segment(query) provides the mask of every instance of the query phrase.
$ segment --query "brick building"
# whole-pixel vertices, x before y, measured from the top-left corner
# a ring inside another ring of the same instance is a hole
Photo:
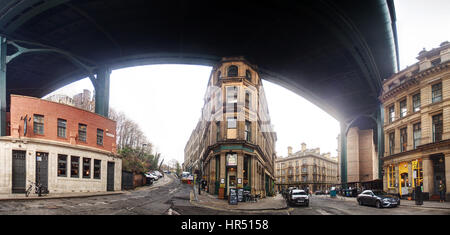
[[[265,95],[261,80],[257,72],[257,68],[241,57],[232,58],[223,58],[219,64],[213,67],[208,84],[204,100],[205,102],[200,120],[190,136],[185,148],[185,159],[183,166],[185,170],[199,173],[208,183],[208,192],[212,194],[218,194],[220,199],[227,196],[230,188],[240,188],[251,191],[251,194],[265,196],[274,191],[274,167],[276,134],[272,129]]]
[[[320,153],[320,148],[311,149],[307,149],[305,143],[302,143],[302,147],[301,150],[294,153],[292,151],[292,147],[288,147],[288,156],[284,157],[280,157],[275,160],[275,172],[276,182],[279,191],[283,188],[294,187],[305,189],[309,188],[313,192],[320,190],[321,191],[329,190],[330,187],[339,184],[338,177],[337,179],[339,168],[337,158],[330,155],[330,153]]]
[[[81,192],[91,192],[121,190],[121,159],[116,156],[116,122],[91,112],[67,105],[31,97],[11,95],[10,112],[6,113],[8,117],[8,136],[0,137],[0,193],[22,193],[31,182],[39,182],[48,187],[50,193]]]
[[[404,196],[411,195],[415,186],[422,185],[427,198],[438,198],[438,184],[440,180],[446,183],[447,193],[447,199],[449,198],[450,178],[450,42],[444,42],[437,48],[428,51],[422,50],[417,58],[419,62],[403,70],[384,81],[382,94],[379,98],[384,108],[384,132],[385,148],[383,160],[383,167],[384,171],[383,184],[384,190],[390,193],[396,193]]]

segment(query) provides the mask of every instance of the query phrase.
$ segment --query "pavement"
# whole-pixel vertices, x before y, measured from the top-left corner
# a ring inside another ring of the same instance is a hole
[[[227,200],[219,199],[217,195],[212,195],[204,191],[203,190],[199,196],[197,190],[191,190],[191,204],[196,206],[201,207],[217,210],[230,211],[243,211],[250,212],[254,211],[261,212],[279,211],[288,210],[289,208],[281,194],[271,197],[267,197],[260,199],[256,202],[240,202],[236,205],[230,205]]]
[[[75,198],[82,198],[89,197],[104,196],[124,194],[129,193],[130,190],[126,191],[122,190],[121,191],[91,192],[84,192],[62,193],[52,193],[45,195],[39,196],[33,192],[27,197],[23,194],[0,194],[0,201],[17,200],[39,200],[52,199]],[[163,177],[149,186],[145,186],[137,187],[132,191],[137,191],[146,189],[152,187],[162,186],[171,182],[170,177]]]
[[[447,201],[442,203],[438,201],[423,201],[423,205],[416,205],[414,200],[411,200],[401,199],[400,204],[400,206],[416,207],[429,208],[448,209],[450,209],[450,202]],[[313,195],[313,197],[325,197],[332,199],[339,200],[352,201],[356,202],[356,197],[344,197],[337,195],[336,198],[332,198],[328,195]]]

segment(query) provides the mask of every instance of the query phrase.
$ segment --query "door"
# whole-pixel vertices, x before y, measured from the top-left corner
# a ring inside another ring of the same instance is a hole
[[[228,170],[227,187],[227,195],[229,195],[229,192],[230,188],[236,188],[236,171],[231,169],[235,169],[234,168],[230,168],[229,172]]]
[[[114,171],[115,163],[113,162],[108,162],[107,165],[107,191],[114,191]]]
[[[13,150],[12,153],[12,193],[23,193],[25,192],[26,184],[26,153],[25,151],[21,151]]]
[[[48,153],[38,152],[36,152],[36,183],[40,183],[48,189]]]
[[[441,180],[445,185],[445,158],[442,156],[438,156],[440,157],[435,157],[433,160],[434,176],[433,181],[434,179],[434,190],[433,194],[439,195],[439,184]]]
[[[408,185],[409,187],[408,173],[403,173],[400,175],[401,179],[400,177],[401,183],[401,195],[403,196],[408,194]]]

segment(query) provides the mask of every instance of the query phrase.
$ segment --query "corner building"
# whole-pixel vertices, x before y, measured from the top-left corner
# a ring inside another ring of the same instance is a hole
[[[450,177],[450,42],[444,42],[437,48],[428,51],[422,50],[417,58],[419,62],[394,75],[383,82],[383,91],[380,97],[384,110],[384,132],[385,148],[383,160],[383,185],[384,191],[400,195],[404,197],[412,195],[414,186],[422,186],[425,194],[425,199],[439,199],[438,185],[441,179],[447,186],[446,198],[449,199]]]
[[[276,134],[272,128],[264,90],[256,66],[250,64],[243,57],[235,57],[231,58],[223,58],[219,64],[213,67],[204,99],[205,103],[202,109],[202,115],[185,148],[185,161],[183,165],[185,170],[201,173],[202,179],[206,179],[209,193],[218,195],[221,199],[228,197],[230,188],[242,188],[250,191],[254,195],[266,196],[274,193],[274,162],[276,155],[275,150]]]
[[[67,105],[27,96],[11,95],[10,104],[10,112],[7,112],[7,136],[0,137],[0,194],[24,193],[31,182],[39,182],[48,188],[50,194],[57,193],[88,192],[97,192],[121,190],[121,181],[122,159],[116,155],[116,123],[112,120],[91,112]]]

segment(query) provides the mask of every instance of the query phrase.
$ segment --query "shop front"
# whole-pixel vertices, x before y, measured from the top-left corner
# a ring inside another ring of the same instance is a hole
[[[423,174],[422,159],[414,159],[416,160],[403,161],[399,163],[394,163],[390,164],[385,167],[386,185],[385,191],[391,194],[396,194],[403,198],[408,197],[412,195],[416,186],[423,186]]]

